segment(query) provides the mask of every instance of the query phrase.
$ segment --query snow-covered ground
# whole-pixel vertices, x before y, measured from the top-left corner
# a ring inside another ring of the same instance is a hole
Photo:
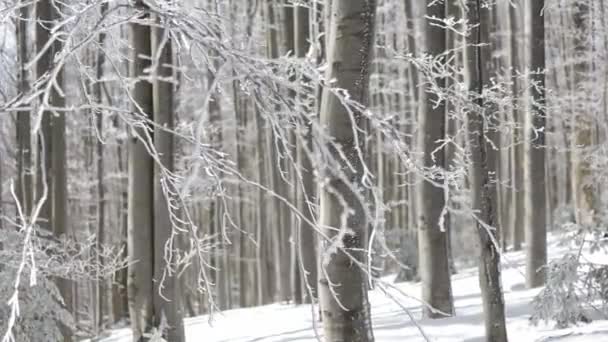
[[[432,341],[484,341],[483,319],[479,286],[476,268],[462,270],[452,277],[452,282],[457,316],[439,320],[420,319],[421,305],[414,298],[419,296],[421,284],[409,283],[396,284],[396,289],[389,290],[389,296],[378,290],[370,292],[374,332],[377,342],[406,341],[411,342],[426,341],[419,329]],[[314,324],[310,306],[306,305],[297,306],[274,304],[261,307],[233,310],[215,314],[211,325],[207,316],[186,319],[185,323],[188,342],[273,342],[286,341],[315,342],[315,325],[320,336],[322,332],[320,324]],[[608,341],[608,321],[598,320],[572,328],[557,330],[551,324],[534,327],[529,324],[531,312],[530,301],[539,290],[524,290],[523,256],[521,252],[509,252],[503,256],[503,287],[505,298],[509,339],[514,342],[537,341],[561,341],[568,342],[591,341]],[[130,333],[127,328],[113,332],[112,337],[102,340],[106,342],[128,342]],[[565,248],[557,245],[555,238],[550,238],[549,258],[557,258],[565,252]],[[416,318],[415,322],[410,319],[403,306]],[[388,297],[392,296],[397,300],[399,304]]]

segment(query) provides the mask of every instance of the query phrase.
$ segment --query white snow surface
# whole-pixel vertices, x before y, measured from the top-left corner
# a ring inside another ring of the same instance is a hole
[[[412,342],[427,341],[419,329],[423,330],[430,341],[453,342],[459,341],[478,342],[485,342],[480,290],[476,268],[463,269],[451,278],[457,316],[438,320],[420,319],[422,306],[416,298],[420,296],[420,283],[408,283],[392,284],[396,288],[388,290],[389,296],[377,289],[370,292],[375,340],[379,342],[405,341]],[[315,327],[322,341],[322,324],[314,319],[310,305],[273,304],[260,307],[231,310],[214,314],[211,324],[208,316],[185,319],[187,342],[277,342],[282,341],[312,342],[317,341]],[[503,255],[502,282],[505,298],[509,340],[513,342],[540,341],[578,342],[585,341],[608,341],[608,321],[595,318],[593,322],[565,329],[555,329],[552,322],[535,326],[530,325],[531,307],[530,302],[540,289],[526,290],[524,284],[524,252],[510,252]],[[130,333],[128,329],[111,331],[111,336],[100,340],[106,342],[130,342]],[[559,258],[568,248],[557,245],[557,239],[552,236],[549,240],[549,258]],[[597,261],[608,263],[608,257],[598,254],[591,256]],[[417,320],[412,321],[404,308]],[[392,279],[389,277],[384,279],[389,285]],[[313,314],[318,315],[316,307]]]

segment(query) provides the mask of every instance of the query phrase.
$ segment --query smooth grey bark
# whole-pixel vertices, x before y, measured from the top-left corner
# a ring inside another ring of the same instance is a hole
[[[280,212],[282,205],[277,197],[273,197],[270,208],[274,212],[270,224],[273,254],[273,262],[272,264],[274,273],[273,277],[275,281],[273,297],[279,300],[289,300],[289,274],[285,265],[289,261],[284,259],[284,251],[281,238],[282,232],[281,228],[282,220],[282,216]],[[266,20],[268,25],[267,30],[267,35],[268,49],[267,53],[270,58],[278,58],[281,52],[279,44],[279,35],[275,26],[277,23],[276,5],[274,0],[265,0]],[[266,132],[266,145],[270,162],[267,166],[269,177],[269,188],[282,196],[281,182],[282,180],[278,170],[278,166],[274,164],[278,159],[274,133],[270,128]]]
[[[295,277],[299,278],[299,269],[295,267],[296,262],[295,257],[297,256],[293,252],[294,246],[290,241],[296,231],[291,219],[292,217],[291,212],[287,205],[279,200],[278,214],[280,217],[280,244],[282,259],[286,261],[282,265],[281,275],[283,278],[282,282],[284,286],[281,293],[282,300],[293,299],[295,303],[301,302],[301,289],[299,285],[297,290],[293,288]],[[281,44],[279,47],[280,54],[284,55],[288,53],[293,54],[295,48],[294,43],[294,12],[287,0],[278,0],[279,6],[282,10],[276,12],[280,25],[279,33],[281,37]],[[275,182],[279,196],[289,201],[295,202],[292,198],[289,184],[284,180],[293,181],[290,176],[294,173],[290,171],[291,165],[286,157],[283,157],[276,161],[275,167],[280,167],[275,174],[277,178]],[[276,144],[272,145],[277,148],[277,155],[286,156],[292,153],[292,149],[282,143]],[[292,140],[292,134],[289,134],[286,139]],[[277,137],[273,134],[273,140],[276,141]],[[292,141],[289,141],[289,145],[292,145]],[[293,160],[298,157],[292,156]]]
[[[17,181],[17,197],[25,213],[29,213],[32,206],[32,196],[33,192],[32,185],[32,160],[30,124],[30,112],[24,110],[17,113],[16,133],[17,145],[17,170],[18,174]],[[30,15],[29,10],[30,6],[23,3],[26,1],[21,1],[19,13],[20,17],[16,25],[17,56],[19,68],[18,79],[18,91],[23,97],[29,90],[29,84],[28,73],[26,66],[28,59],[28,42],[27,23]]]
[[[415,0],[406,0],[404,5],[405,11],[407,34],[407,42],[408,52],[415,56],[416,56],[418,47],[417,40],[419,28],[417,24],[417,18],[420,11],[418,9],[418,2]],[[408,77],[411,83],[411,91],[410,95],[412,98],[414,103],[417,104],[418,96],[417,88],[419,83],[418,78],[419,80],[418,70],[411,65],[408,69]]]
[[[527,149],[524,162],[525,197],[524,206],[526,208],[525,223],[526,257],[526,287],[531,288],[544,285],[546,278],[545,266],[547,261],[546,210],[547,201],[546,196],[545,133],[546,124],[545,101],[545,47],[544,0],[528,1],[530,16],[531,38],[530,50],[531,62],[531,80],[534,84],[531,88],[531,117],[528,121],[526,130],[530,143],[526,145]]]
[[[136,2],[136,9],[140,12],[137,18],[141,21],[130,23],[131,35],[130,40],[132,48],[131,52],[130,75],[136,81],[132,94],[133,99],[132,110],[142,121],[134,130],[135,135],[129,138],[128,151],[128,249],[129,260],[133,262],[128,269],[128,284],[129,310],[134,341],[145,341],[143,334],[149,332],[153,325],[153,309],[154,287],[153,279],[154,271],[154,219],[153,213],[154,209],[153,159],[148,153],[144,143],[149,141],[148,134],[149,123],[144,120],[153,120],[153,94],[152,85],[149,81],[144,79],[151,64],[151,43],[150,14],[142,0]]]
[[[39,135],[39,171],[37,196],[42,196],[45,183],[48,188],[47,198],[40,213],[42,221],[40,222],[41,226],[51,230],[56,238],[65,238],[68,233],[67,206],[66,152],[65,129],[65,113],[61,111],[53,111],[45,109],[42,114],[42,129]],[[36,53],[43,51],[47,44],[51,46],[45,51],[36,63],[36,73],[38,78],[53,77],[55,66],[53,62],[55,56],[63,48],[61,43],[58,39],[51,42],[53,29],[60,16],[59,11],[62,4],[53,0],[43,0],[36,3]],[[73,313],[72,284],[68,279],[56,278],[56,283],[67,310]],[[65,99],[52,87],[47,105],[56,108],[65,108]],[[65,341],[72,341],[72,329],[60,323],[60,329]],[[63,88],[63,69],[56,73],[55,84]],[[44,168],[44,177],[41,169]]]
[[[329,279],[323,277],[319,282],[319,294],[326,342],[344,342],[373,341],[370,307],[368,299],[366,278],[359,265],[349,258],[347,252],[360,262],[365,258],[360,249],[368,226],[363,205],[358,197],[365,197],[365,190],[360,189],[363,173],[363,167],[359,152],[364,150],[364,143],[361,138],[354,135],[355,128],[363,123],[362,113],[353,111],[353,119],[341,102],[327,87],[323,93],[320,114],[321,125],[326,128],[334,143],[340,147],[345,158],[338,152],[332,143],[327,146],[335,160],[340,164],[340,170],[326,168],[323,173],[328,180],[320,191],[320,216],[319,223],[325,235],[333,239],[342,239],[338,243],[344,247],[337,250],[328,250],[327,241],[323,247],[321,267]],[[350,98],[363,104],[367,103],[369,75],[374,29],[376,5],[375,0],[333,0],[331,9],[330,38],[327,52],[328,66],[325,79],[335,79],[334,86],[348,91]],[[335,228],[352,229],[352,234],[339,235]]]
[[[266,191],[260,187],[257,190],[257,199],[259,202],[259,209],[257,217],[257,223],[258,227],[256,236],[256,240],[260,242],[256,247],[256,266],[258,281],[257,305],[269,304],[272,300],[271,294],[274,283],[271,278],[270,268],[268,264],[272,258],[270,254],[270,248],[263,248],[264,244],[270,241],[269,236],[268,227]],[[260,184],[267,184],[265,168],[265,161],[263,121],[260,114],[256,109],[255,118],[255,129],[257,133],[256,138],[257,179]]]
[[[419,280],[419,259],[417,221],[417,217],[418,207],[416,201],[417,186],[415,184],[415,173],[408,173],[407,177],[408,185],[406,189],[409,204],[407,207],[407,225],[408,229],[407,236],[403,239],[400,247],[403,249],[402,254],[406,256],[405,265],[410,266],[410,270],[401,270],[401,279],[412,280]],[[406,142],[413,148],[416,143],[415,134],[420,103],[419,100],[419,72],[412,64],[408,67],[409,93],[410,99],[408,111],[412,123],[405,128],[412,138],[407,138]],[[419,37],[420,27],[418,20],[420,16],[419,2],[415,0],[406,0],[404,5],[405,11],[407,34],[407,51],[417,57],[420,44],[417,43]],[[391,173],[387,173],[386,179],[392,179]]]
[[[572,153],[573,164],[572,169],[572,183],[573,189],[572,193],[576,211],[576,223],[583,225],[588,225],[593,224],[596,220],[599,198],[597,194],[598,189],[594,184],[592,177],[592,167],[587,156],[589,149],[593,144],[595,128],[593,121],[585,111],[587,105],[585,102],[581,107],[575,109],[575,119],[573,123],[574,129],[574,139],[575,153]],[[587,44],[585,37],[590,26],[588,15],[591,9],[590,4],[586,1],[580,1],[573,4],[574,9],[573,18],[573,24],[579,32],[575,35],[574,44],[576,55],[581,56],[587,53]],[[585,87],[584,82],[587,80],[590,67],[585,59],[579,57],[578,62],[574,65],[571,76],[573,84],[573,89],[577,90],[582,87]]]
[[[45,185],[50,195],[52,183],[51,164],[52,157],[51,156],[51,120],[52,114],[48,111],[43,111],[41,121],[41,126],[37,136],[37,143],[38,147],[36,155],[37,169],[36,178],[35,201],[40,200],[44,193]],[[52,20],[54,14],[54,10],[52,6],[52,0],[38,1],[35,6],[36,24],[36,53],[42,50],[50,38],[49,24]],[[36,78],[40,78],[50,70],[55,44],[53,44],[41,58],[39,58],[36,64]],[[51,225],[51,211],[53,196],[47,195],[46,201],[42,204],[39,219],[39,224],[43,227],[50,229]],[[52,92],[48,98],[51,102],[55,99]]]
[[[112,307],[113,323],[117,322],[129,316],[128,290],[128,269],[123,268],[114,273],[114,277],[115,281],[112,285]],[[119,198],[117,211],[118,225],[118,237],[119,245],[123,250],[121,257],[128,258],[128,249],[126,245],[128,241],[128,206],[127,183],[123,177],[118,184],[120,184]],[[116,149],[116,155],[119,174],[123,175],[127,172],[126,167],[126,156],[123,139],[118,139]],[[119,129],[119,119],[115,116],[112,121],[114,129]]]
[[[449,267],[448,246],[448,233],[449,219],[445,218],[444,224],[445,232],[440,228],[440,222],[443,209],[446,204],[444,189],[424,179],[419,184],[416,194],[418,229],[419,271],[422,283],[422,298],[428,305],[424,306],[423,313],[425,317],[434,318],[441,318],[452,315],[454,311]],[[419,97],[421,104],[418,122],[418,146],[422,150],[424,167],[430,169],[438,167],[445,170],[446,154],[445,149],[439,147],[446,134],[446,106],[444,101],[437,103],[436,96],[428,91],[426,87],[421,87]],[[446,51],[446,30],[433,24],[431,20],[427,19],[425,27],[426,47],[426,52],[436,58]],[[433,0],[427,0],[426,16],[431,17],[444,18],[446,12],[445,3],[439,3]],[[440,87],[445,87],[445,79],[437,78],[433,80]],[[436,183],[442,183],[443,179],[437,175],[432,181]]]
[[[104,169],[104,151],[102,139],[97,139],[95,147],[96,158],[97,198],[96,214],[97,220],[97,232],[96,247],[99,253],[107,242],[105,222],[106,202],[105,198]],[[111,285],[108,279],[102,279],[97,281],[97,312],[96,316],[101,328],[105,329],[104,314],[110,314],[109,309],[111,305],[109,291]],[[97,51],[96,56],[96,81],[92,87],[93,95],[97,104],[101,105],[102,101],[102,85],[101,80],[103,76],[103,71],[105,59],[105,54],[101,51]],[[97,133],[100,137],[103,137],[103,114],[101,110],[95,111],[95,122]],[[97,43],[100,47],[104,46],[106,34],[103,30],[99,34]],[[100,7],[100,13],[103,17],[108,9],[108,3],[102,3]],[[100,265],[104,265],[106,261],[98,257]]]
[[[297,248],[299,238],[297,234],[298,229],[295,225],[295,217],[287,205],[281,201],[279,211],[281,226],[281,237],[280,241],[283,258],[290,262],[282,264],[286,269],[280,274],[287,277],[282,281],[289,286],[285,289],[288,295],[287,299],[291,299],[297,304],[302,303],[302,291],[300,270],[298,264],[300,263]],[[282,38],[281,41],[280,51],[281,55],[288,54],[294,54],[295,50],[295,15],[294,8],[289,0],[280,0],[279,3],[283,10],[279,13],[281,26],[280,33]],[[297,189],[289,186],[289,182],[295,182],[293,169],[293,165],[284,156],[279,162],[285,175],[277,179],[277,183],[280,196],[295,204],[297,200]],[[293,149],[282,144],[278,144],[280,154],[286,156],[292,154],[291,159],[297,159],[297,147]],[[288,145],[292,146],[296,145],[294,132],[289,132],[288,136],[286,137],[289,141]],[[294,93],[289,90],[289,97],[295,97]],[[287,179],[287,183],[283,178]],[[295,241],[295,244],[290,241]]]
[[[516,166],[524,160],[524,147],[522,142],[523,120],[522,112],[520,108],[522,103],[519,93],[521,88],[519,74],[522,70],[521,65],[522,56],[521,55],[521,35],[523,31],[520,22],[520,17],[523,16],[522,10],[523,5],[520,0],[513,0],[514,4],[509,6],[509,15],[511,31],[511,39],[510,46],[511,50],[512,76],[513,116],[519,128],[515,129],[513,136],[514,144],[512,157],[514,166],[512,169],[512,176],[514,187],[512,202],[514,212],[511,240],[514,250],[521,250],[524,237],[524,204],[523,175],[522,168]]]
[[[154,286],[154,327],[160,327],[163,316],[168,326],[163,335],[168,341],[181,342],[185,341],[183,322],[183,300],[177,272],[172,264],[175,260],[167,260],[168,255],[165,251],[169,240],[173,249],[179,243],[176,238],[172,236],[173,228],[170,209],[167,202],[171,192],[175,191],[164,176],[163,167],[168,172],[174,172],[174,146],[173,135],[170,131],[174,129],[174,106],[172,41],[167,30],[161,27],[152,28],[151,47],[156,65],[153,84],[154,132],[154,143],[159,160],[154,165],[154,233],[153,237],[154,245],[154,274],[153,278]],[[167,188],[168,196],[163,188]]]
[[[313,171],[313,166],[309,156],[305,152],[303,144],[306,144],[307,150],[312,151],[312,135],[310,122],[306,122],[307,132],[305,132],[305,141],[298,140],[298,144],[297,159],[302,177],[300,191],[298,191],[298,204],[300,212],[303,214],[306,220],[302,220],[299,229],[299,246],[297,247],[301,256],[301,260],[304,273],[302,277],[305,288],[309,287],[313,298],[310,298],[309,291],[304,291],[304,303],[311,303],[317,296],[317,267],[316,254],[317,252],[315,228],[305,221],[314,222],[316,216],[314,210],[315,187]],[[310,19],[310,12],[309,8],[300,6],[295,8],[294,28],[295,42],[295,55],[299,58],[305,58],[310,46],[309,40],[313,39],[310,35],[309,29]],[[307,5],[311,5],[308,1]]]
[[[498,230],[497,209],[492,198],[492,187],[496,187],[491,181],[492,166],[488,154],[489,149],[493,148],[486,137],[488,127],[487,106],[481,96],[488,82],[486,65],[488,61],[484,61],[483,57],[488,55],[480,44],[487,42],[489,29],[486,21],[482,21],[482,11],[489,11],[481,7],[482,0],[468,0],[467,4],[468,10],[467,14],[469,22],[472,26],[467,49],[467,70],[469,77],[469,90],[475,101],[476,106],[468,114],[469,143],[471,155],[470,178],[472,197],[472,209],[479,212],[476,224],[480,241],[480,253],[479,276],[482,297],[485,326],[486,341],[499,342],[507,342],[507,336],[505,318],[504,298],[501,286],[500,257],[497,240],[499,235]],[[496,230],[489,229],[494,226]]]

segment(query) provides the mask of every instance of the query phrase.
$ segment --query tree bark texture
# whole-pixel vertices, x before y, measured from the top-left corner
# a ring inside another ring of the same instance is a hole
[[[328,183],[320,190],[320,218],[319,223],[324,233],[332,239],[331,243],[326,242],[322,249],[321,273],[326,274],[329,278],[323,276],[319,283],[319,293],[326,341],[337,342],[346,342],[373,341],[373,336],[367,290],[366,277],[359,265],[349,258],[348,253],[360,262],[364,260],[364,254],[358,249],[365,248],[362,244],[368,224],[364,212],[364,204],[359,200],[367,191],[360,189],[363,173],[363,164],[359,152],[364,150],[364,142],[354,134],[354,128],[363,124],[361,113],[354,111],[352,119],[347,109],[329,89],[325,89],[322,97],[321,112],[321,125],[326,127],[335,144],[331,144],[327,147],[331,152],[333,159],[339,161],[341,170],[325,169],[325,176],[329,178]],[[333,86],[347,90],[351,98],[364,104],[368,93],[369,67],[374,36],[374,20],[376,5],[375,0],[332,0],[330,33],[327,58],[329,67],[325,78],[337,80]],[[342,234],[335,230],[351,229],[352,233]],[[330,249],[336,243],[344,247],[336,250]],[[342,150],[345,160],[336,149],[337,144]]]

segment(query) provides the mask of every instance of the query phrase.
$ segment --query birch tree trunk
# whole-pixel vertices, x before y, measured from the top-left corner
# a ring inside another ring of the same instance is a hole
[[[422,284],[422,299],[428,304],[423,307],[424,316],[431,318],[441,318],[452,315],[454,311],[449,267],[447,227],[450,220],[445,216],[444,226],[445,232],[440,227],[442,212],[446,202],[443,188],[425,180],[421,182],[417,191],[418,224],[419,268]],[[426,87],[421,87],[419,97],[421,104],[418,126],[418,144],[424,154],[424,166],[429,169],[438,168],[445,169],[445,149],[439,147],[446,134],[445,102],[437,103],[436,96],[426,90]],[[427,53],[436,58],[446,51],[446,30],[434,24],[427,18],[425,30]],[[433,0],[427,0],[426,16],[431,17],[444,18],[446,9],[445,3],[438,3]],[[440,87],[445,87],[445,79],[437,78],[433,81]],[[433,182],[442,183],[443,179],[439,177],[434,177]]]
[[[322,274],[327,275],[319,283],[319,293],[326,341],[335,342],[346,342],[373,341],[370,310],[364,272],[348,257],[347,252],[360,262],[364,260],[364,256],[360,249],[366,247],[362,244],[368,224],[364,212],[365,203],[360,202],[366,191],[360,188],[363,174],[363,161],[359,154],[364,148],[364,142],[353,134],[363,122],[361,113],[355,111],[352,118],[348,111],[334,94],[325,88],[322,98],[321,111],[321,125],[327,128],[329,134],[340,147],[346,159],[337,151],[334,145],[327,146],[331,152],[334,159],[340,163],[341,170],[326,169],[324,173],[329,182],[320,190],[320,218],[319,223],[326,235],[344,248],[333,250],[326,245],[323,249]],[[376,4],[374,0],[332,0],[330,34],[327,56],[329,67],[326,74],[326,79],[336,79],[334,86],[348,91],[350,98],[365,104],[367,100],[369,75],[374,28]],[[351,229],[352,233],[342,235],[335,229]]]
[[[544,285],[546,276],[545,265],[547,261],[546,230],[546,197],[545,134],[546,123],[545,110],[545,78],[544,71],[545,67],[544,10],[544,0],[529,1],[531,36],[530,52],[531,60],[531,80],[534,84],[531,88],[531,118],[528,123],[527,134],[530,141],[529,148],[525,155],[524,165],[525,195],[524,207],[527,208],[525,218],[526,260],[526,284],[528,288],[538,287]]]

